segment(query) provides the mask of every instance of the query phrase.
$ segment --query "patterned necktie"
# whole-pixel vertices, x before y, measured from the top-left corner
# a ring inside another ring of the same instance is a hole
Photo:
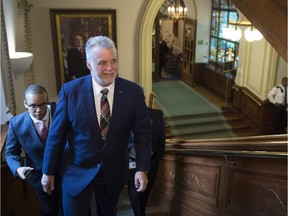
[[[47,133],[48,133],[47,129],[45,125],[45,121],[40,121],[40,127],[39,134],[42,140],[42,141],[46,142],[47,137]]]
[[[109,103],[107,98],[108,88],[107,90],[106,88],[101,90],[102,95],[101,100],[101,105],[100,122],[100,128],[103,140],[105,140],[107,136],[108,130],[110,123],[110,112]]]

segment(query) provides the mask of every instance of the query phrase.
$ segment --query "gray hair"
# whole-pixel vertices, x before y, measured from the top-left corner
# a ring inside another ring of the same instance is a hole
[[[33,84],[26,88],[24,95],[24,99],[26,100],[26,96],[29,94],[34,94],[32,95],[41,94],[45,93],[47,97],[48,100],[48,94],[46,90],[43,86],[35,84]]]
[[[89,38],[89,39],[86,44],[86,50],[85,48],[86,54],[86,56],[87,60],[91,60],[92,54],[92,52],[91,52],[94,47],[99,47],[108,49],[112,49],[116,57],[117,55],[117,50],[115,46],[115,43],[109,38],[105,36],[97,36]]]

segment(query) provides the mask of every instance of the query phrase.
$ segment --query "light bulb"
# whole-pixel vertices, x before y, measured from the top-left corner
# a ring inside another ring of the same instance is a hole
[[[248,27],[245,31],[244,33],[245,37],[245,39],[249,42],[253,42],[255,39],[255,29],[254,31],[253,27]]]
[[[258,41],[262,39],[263,37],[263,36],[256,28],[254,31],[254,36],[256,41]]]
[[[242,33],[240,28],[236,28],[238,27],[236,25],[235,29],[231,29],[231,37],[230,35],[231,40],[236,41],[240,40],[242,36]]]
[[[227,27],[228,28],[223,28],[223,37],[227,39],[231,39],[232,32],[233,30],[231,28]]]

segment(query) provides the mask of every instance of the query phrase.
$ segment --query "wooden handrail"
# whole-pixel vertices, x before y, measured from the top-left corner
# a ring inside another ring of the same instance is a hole
[[[166,139],[166,149],[192,149],[225,150],[230,150],[253,151],[267,151],[271,152],[273,151],[277,152],[279,151],[283,152],[287,152],[287,138],[288,138],[287,134],[283,134],[279,135],[266,135],[258,136],[244,137],[222,138],[209,139],[187,140],[178,140],[176,139],[172,140]]]
[[[262,104],[255,99],[250,93],[244,90],[242,91],[251,99],[260,107]]]
[[[148,106],[149,108],[153,108],[154,106],[154,102],[156,95],[153,91],[151,94],[150,92]]]
[[[195,155],[224,156],[230,156],[249,157],[256,157],[275,158],[282,158],[287,159],[287,155],[288,156],[287,152],[278,152],[258,151],[250,151],[232,150],[234,151],[228,150],[220,150],[196,149],[166,149],[165,152],[170,153],[175,153],[184,154]]]

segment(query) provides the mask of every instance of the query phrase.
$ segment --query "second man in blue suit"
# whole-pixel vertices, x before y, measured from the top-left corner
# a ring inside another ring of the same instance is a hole
[[[137,157],[137,171],[135,175],[136,187],[138,191],[145,191],[148,182],[147,173],[150,167],[151,139],[151,125],[143,91],[139,85],[130,81],[117,77],[118,71],[117,51],[114,42],[109,38],[102,36],[97,36],[89,39],[86,45],[87,66],[92,74],[72,81],[63,85],[59,95],[59,100],[55,114],[52,127],[47,141],[44,158],[42,184],[44,191],[51,193],[54,189],[54,175],[56,171],[58,157],[60,156],[62,147],[65,146],[64,155],[62,159],[62,183],[63,207],[65,216],[88,216],[92,191],[95,195],[97,216],[116,215],[118,201],[122,190],[128,179],[128,138],[132,130],[135,137],[135,146]],[[108,101],[105,105],[105,112],[101,108],[103,95],[102,90],[106,91]],[[106,132],[108,127],[108,133],[104,135],[100,128],[102,117],[104,115]]]
[[[6,143],[6,161],[10,168],[13,175],[27,181],[35,193],[39,201],[39,215],[44,216],[56,216],[62,212],[59,210],[60,204],[58,207],[58,199],[60,195],[56,187],[54,192],[49,195],[43,191],[41,183],[43,158],[47,133],[51,130],[52,117],[55,110],[56,103],[48,103],[48,95],[46,90],[43,86],[37,85],[31,85],[25,90],[24,99],[24,105],[28,111],[17,115],[10,120],[8,133]],[[41,132],[41,127],[44,123],[46,130],[45,134]],[[24,162],[22,162],[21,154],[22,150],[25,153]]]

